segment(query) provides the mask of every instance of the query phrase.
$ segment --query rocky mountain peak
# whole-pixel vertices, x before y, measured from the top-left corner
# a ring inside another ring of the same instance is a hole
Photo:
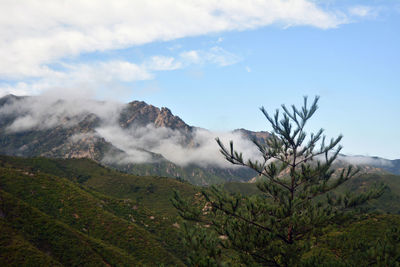
[[[162,107],[160,111],[162,113],[171,114],[172,116],[172,114],[171,110],[166,107]]]
[[[172,114],[171,110],[165,107],[159,108],[148,104],[142,101],[134,101],[129,103],[128,103],[121,113],[119,122],[122,127],[126,128],[132,125],[144,126],[149,124],[153,124],[157,127],[167,127],[176,130],[180,130],[186,132],[192,132],[192,127],[188,125],[179,117]]]

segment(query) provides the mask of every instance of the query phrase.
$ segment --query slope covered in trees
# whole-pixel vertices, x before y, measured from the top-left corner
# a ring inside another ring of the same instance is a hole
[[[64,265],[97,265],[101,263],[105,265],[120,266],[170,264],[182,265],[182,248],[179,244],[176,229],[173,225],[176,221],[172,206],[169,201],[173,188],[180,188],[187,192],[187,196],[193,196],[196,189],[187,184],[173,179],[153,177],[141,178],[116,172],[105,168],[92,161],[82,159],[72,160],[27,159],[10,157],[0,157],[1,221],[2,230],[0,252],[3,263],[7,264],[20,262],[53,262]],[[111,191],[109,196],[82,184],[84,181],[89,183],[92,176],[98,178],[92,183]],[[22,253],[26,250],[33,252],[25,261]],[[130,196],[112,197],[119,194],[122,188]]]
[[[184,199],[189,199],[190,206],[204,208],[204,200],[198,193],[200,189],[180,180],[152,176],[144,177],[129,175],[105,168],[90,160],[84,159],[64,159],[24,158],[0,156],[0,188],[1,192],[0,219],[0,265],[20,266],[25,264],[38,265],[68,266],[85,264],[99,266],[103,265],[120,266],[169,264],[188,265],[187,257],[190,253],[189,246],[182,241],[180,232],[183,228],[183,223],[177,217],[177,211],[170,202],[174,189],[179,190]],[[328,226],[314,248],[305,256],[321,253],[330,257],[339,257],[344,260],[352,259],[351,255],[355,255],[372,257],[374,252],[369,250],[375,242],[393,243],[391,232],[386,231],[399,223],[399,216],[366,214],[342,225]],[[257,191],[253,184],[232,184],[225,186],[233,191],[241,190],[245,194],[254,196]],[[386,206],[384,202],[370,203],[375,208]],[[349,189],[362,190],[356,187],[363,183],[356,183]],[[226,256],[235,258],[235,254],[231,251]],[[400,177],[389,176],[394,181]],[[364,240],[357,243],[352,241]],[[393,187],[392,192],[398,189]]]

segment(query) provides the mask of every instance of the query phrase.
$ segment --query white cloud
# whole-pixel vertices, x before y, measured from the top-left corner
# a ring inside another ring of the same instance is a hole
[[[149,61],[145,63],[146,67],[151,70],[173,70],[178,69],[182,67],[182,63],[177,61],[176,59],[172,57],[158,56],[152,56]]]
[[[351,156],[338,155],[338,160],[344,161],[350,164],[357,165],[368,165],[380,167],[389,167],[393,166],[393,163],[389,160],[381,158],[365,156]]]
[[[138,1],[125,0],[113,1],[104,0],[88,1],[35,0],[29,1],[2,0],[0,6],[0,77],[18,79],[25,77],[41,77],[54,74],[54,70],[48,68],[47,65],[63,58],[90,52],[124,48],[156,41],[163,41],[185,37],[232,30],[245,30],[277,23],[284,26],[307,25],[324,29],[336,27],[341,24],[346,22],[346,19],[334,13],[325,11],[320,8],[313,2],[305,0],[272,0],[264,1],[256,0],[188,1],[184,0]],[[222,64],[229,64],[216,57],[216,60]]]
[[[72,64],[60,63],[60,68],[56,71],[49,71],[41,77],[38,77],[30,81],[21,82],[11,85],[6,83],[0,84],[0,97],[7,94],[26,95],[36,95],[49,90],[60,89],[65,93],[72,95],[76,93],[81,94],[76,91],[88,91],[91,96],[95,96],[99,94],[107,95],[107,91],[114,91],[122,87],[121,82],[129,82],[154,79],[156,71],[169,71],[183,68],[193,64],[204,64],[208,63],[215,64],[222,67],[234,64],[241,60],[239,57],[227,51],[220,47],[216,46],[206,50],[195,50],[183,52],[176,58],[169,56],[153,56],[146,59],[141,63],[137,64],[131,62],[119,60],[101,61],[97,61],[89,63],[78,63]],[[123,91],[128,91],[126,87]]]
[[[132,125],[129,129],[124,129],[115,123],[101,125],[96,130],[95,136],[102,138],[125,153],[116,157],[114,155],[105,155],[104,161],[118,163],[136,163],[153,162],[159,160],[153,158],[149,152],[161,155],[166,159],[178,165],[183,166],[194,164],[202,166],[216,166],[228,168],[236,168],[222,156],[214,138],[218,137],[225,142],[233,141],[236,149],[242,152],[246,158],[256,159],[260,159],[260,154],[256,146],[248,139],[236,132],[214,132],[203,129],[195,129],[192,135],[192,145],[183,144],[187,137],[180,131],[162,127],[158,128],[151,124],[143,126]],[[74,136],[75,141],[79,140],[79,136]]]
[[[66,65],[68,71],[68,76],[72,77],[77,80],[96,80],[100,79],[106,82],[110,82],[116,80],[120,80],[126,82],[140,80],[145,80],[152,79],[152,75],[143,67],[130,62],[124,61],[109,61],[107,62],[103,62],[87,64],[70,65]]]
[[[216,46],[206,50],[194,50],[182,52],[179,57],[187,64],[199,64],[210,63],[218,65],[222,67],[232,65],[240,61],[241,59],[240,57],[218,46]]]
[[[14,85],[6,84],[0,84],[0,96],[11,93],[18,95],[35,95],[49,90],[60,89],[62,94],[67,93],[71,95],[78,94],[82,94],[78,91],[87,91],[92,96],[96,95],[95,91],[111,89],[119,86],[119,82],[127,82],[153,79],[153,74],[144,66],[125,61],[112,60],[104,62],[93,62],[89,64],[62,64],[62,70],[52,72],[40,78],[25,82],[19,82]]]
[[[234,64],[241,60],[240,59],[240,58],[234,54],[231,53],[227,51],[220,47],[212,47],[209,52],[205,53],[205,57],[208,61],[212,62],[221,66],[226,66]]]
[[[181,53],[180,56],[185,62],[192,63],[196,64],[201,63],[202,60],[200,56],[198,51],[194,50],[190,50],[192,51],[186,51]]]
[[[1,107],[0,110],[0,115],[9,115],[11,114],[18,115],[17,119],[7,127],[6,131],[17,132],[32,129],[46,129],[59,126],[67,127],[76,125],[89,114],[94,113],[106,123],[115,123],[122,106],[120,102],[106,101],[94,101],[87,98],[87,91],[81,90],[79,96],[77,93],[71,94],[67,93],[62,95],[62,91],[50,91],[38,96],[24,98]]]
[[[0,83],[0,97],[1,97],[8,94],[21,95],[35,95],[39,94],[42,90],[42,88],[37,82],[29,83],[29,84],[25,82],[19,82],[15,84]]]
[[[251,71],[251,68],[248,66],[245,67],[245,68],[248,73],[252,72]]]
[[[348,9],[350,14],[355,16],[362,17],[370,16],[374,15],[374,11],[371,7],[367,6],[355,6]]]

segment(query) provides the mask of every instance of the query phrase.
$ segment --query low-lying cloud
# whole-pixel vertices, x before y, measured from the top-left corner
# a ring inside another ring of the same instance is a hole
[[[7,133],[12,133],[30,130],[43,130],[56,127],[71,127],[75,126],[89,116],[94,114],[100,119],[98,125],[91,131],[76,134],[70,137],[69,142],[76,142],[92,136],[103,139],[124,152],[117,155],[113,154],[105,155],[102,160],[119,164],[134,163],[152,163],[161,159],[153,155],[158,154],[169,161],[181,166],[193,164],[204,166],[235,167],[224,159],[214,138],[218,137],[228,143],[231,139],[235,145],[235,149],[242,152],[248,158],[256,159],[259,153],[253,143],[238,132],[214,132],[199,128],[196,128],[190,133],[163,127],[155,127],[152,123],[145,126],[132,125],[128,128],[122,128],[119,124],[119,115],[124,105],[120,103],[95,101],[82,98],[66,98],[59,100],[54,94],[34,97],[27,97],[4,106],[0,110],[0,116],[17,115],[16,119],[6,128]]]
[[[127,129],[123,129],[115,125],[106,126],[97,128],[96,131],[100,136],[127,154],[126,158],[118,159],[121,163],[134,162],[139,163],[155,161],[149,153],[145,153],[142,149],[161,155],[168,160],[178,165],[183,166],[194,164],[205,167],[206,166],[233,167],[220,153],[215,138],[218,137],[226,142],[233,141],[237,150],[242,152],[248,157],[253,158],[257,157],[258,153],[257,149],[252,142],[244,137],[240,133],[228,132],[214,132],[198,128],[191,133],[191,140],[190,144],[186,144],[186,135],[180,131],[162,127],[158,128],[151,124],[144,127],[137,127],[134,125]]]
[[[16,116],[16,118],[5,130],[9,132],[16,132],[30,130],[43,130],[57,126],[70,127],[75,125],[81,121],[90,114],[94,114],[101,118],[104,123],[112,123],[122,108],[122,104],[117,102],[101,102],[85,98],[86,94],[82,94],[80,98],[68,94],[62,95],[63,99],[59,98],[62,93],[58,90],[56,96],[53,91],[45,95],[30,97],[25,97],[10,104],[3,105],[0,110],[0,115],[9,116]]]
[[[361,156],[349,156],[339,155],[337,160],[341,160],[353,165],[368,165],[378,167],[391,167],[394,165],[393,164],[390,160],[382,158],[375,157]]]
[[[194,128],[190,133],[163,127],[156,127],[152,124],[141,126],[133,124],[126,128],[120,127],[119,116],[125,106],[122,102],[102,101],[92,100],[86,91],[80,94],[70,95],[70,91],[61,96],[59,91],[51,91],[41,96],[25,97],[0,107],[0,116],[15,117],[14,121],[5,128],[7,134],[32,130],[44,130],[56,127],[73,127],[90,117],[95,122],[90,130],[87,129],[83,132],[77,132],[69,138],[69,142],[76,143],[87,138],[94,137],[105,140],[124,153],[104,155],[103,161],[110,163],[122,164],[133,163],[154,163],[163,158],[183,167],[192,164],[202,166],[235,167],[222,156],[214,138],[219,137],[227,146],[231,139],[235,146],[235,150],[242,152],[246,159],[260,159],[259,151],[249,139],[245,137],[239,132],[215,132],[200,128]],[[368,165],[378,167],[390,167],[394,164],[389,160],[375,157],[338,155],[338,160],[352,165]]]

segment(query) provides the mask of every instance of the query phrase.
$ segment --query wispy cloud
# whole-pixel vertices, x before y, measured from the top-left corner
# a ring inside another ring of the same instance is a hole
[[[34,79],[29,80],[12,84],[6,83],[0,83],[0,96],[11,93],[18,95],[36,95],[48,90],[60,89],[70,91],[71,95],[77,90],[88,90],[92,96],[96,96],[96,91],[103,93],[118,88],[123,87],[122,83],[126,83],[138,81],[150,80],[154,79],[157,71],[170,71],[180,69],[195,64],[214,64],[223,67],[231,65],[240,61],[240,57],[218,46],[214,46],[206,50],[193,50],[181,52],[177,57],[159,55],[151,56],[139,63],[135,63],[123,60],[96,61],[87,63],[78,63],[72,64],[60,63],[57,70],[44,72]]]
[[[232,65],[240,61],[242,59],[238,56],[218,46],[215,46],[207,50],[193,50],[182,52],[180,55],[181,60],[187,64],[201,64],[210,63],[218,65],[222,67]]]
[[[377,11],[371,7],[369,6],[365,6],[360,5],[356,6],[349,8],[349,13],[354,16],[362,17],[366,17],[375,16]]]
[[[173,57],[159,56],[153,56],[144,64],[146,68],[147,68],[151,70],[173,70],[182,68],[182,63],[178,61]]]
[[[6,83],[0,84],[0,96],[10,93],[21,95],[35,95],[48,90],[62,89],[64,95],[68,90],[70,95],[74,95],[78,91],[82,90],[89,91],[92,96],[96,96],[94,90],[101,90],[105,87],[111,88],[119,85],[117,83],[153,79],[153,74],[147,69],[140,65],[125,61],[111,60],[112,61],[71,64],[63,64],[61,69],[47,74],[35,79],[17,83],[12,85]]]

